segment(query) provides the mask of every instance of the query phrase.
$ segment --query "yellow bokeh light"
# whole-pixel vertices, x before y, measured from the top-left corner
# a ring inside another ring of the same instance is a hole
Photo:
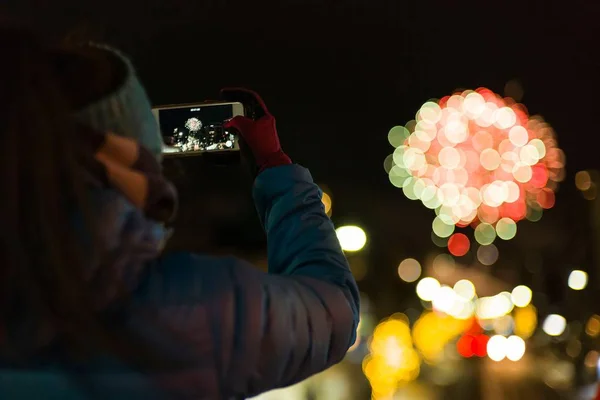
[[[415,322],[412,333],[414,344],[427,363],[436,363],[439,359],[448,343],[464,332],[470,324],[471,321],[454,318],[445,314],[433,312],[424,312],[419,319]]]
[[[575,176],[575,183],[577,188],[581,191],[586,191],[590,189],[592,182],[591,176],[589,172],[587,171],[579,171]]]
[[[378,396],[392,396],[399,386],[417,378],[420,370],[420,358],[413,346],[412,339],[406,316],[399,314],[383,321],[376,327],[369,345],[370,352],[363,361],[363,371],[370,383],[374,393]]]
[[[344,251],[353,252],[361,250],[365,245],[367,241],[367,236],[363,229],[357,226],[344,226],[337,229],[336,233],[341,246]]]
[[[330,215],[332,207],[332,201],[330,195],[325,192],[323,192],[322,197],[322,202],[324,206],[325,210],[326,215]]]
[[[511,300],[514,305],[518,307],[527,307],[531,303],[532,297],[532,292],[530,288],[524,285],[519,285],[512,290],[511,296]]]
[[[522,338],[526,339],[532,336],[537,326],[537,310],[533,305],[529,305],[523,308],[517,308],[514,313],[514,333]]]
[[[587,200],[594,200],[597,198],[597,194],[598,190],[596,184],[592,182],[589,189],[583,192],[583,197]]]
[[[588,281],[588,275],[585,271],[577,270],[573,270],[570,274],[568,280],[568,285],[571,289],[579,291],[584,289],[587,285]]]
[[[600,334],[600,316],[598,315],[592,315],[587,322],[586,327],[586,334],[591,337],[595,338],[599,336]]]
[[[591,350],[591,351],[587,353],[585,358],[584,360],[584,364],[586,367],[596,369],[598,366],[598,362],[600,358],[600,353],[594,350]]]

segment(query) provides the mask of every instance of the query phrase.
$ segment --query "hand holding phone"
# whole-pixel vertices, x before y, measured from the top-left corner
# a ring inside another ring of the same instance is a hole
[[[207,152],[228,152],[240,150],[238,139],[234,132],[230,131],[224,126],[224,122],[234,117],[244,115],[244,106],[238,102],[205,102],[201,103],[158,107],[153,109],[153,113],[161,129],[163,140],[163,153],[167,156],[183,156],[196,155]]]
[[[256,93],[247,89],[237,88],[231,89],[224,89],[220,92],[224,98],[230,100],[243,101],[247,112],[251,113],[257,117],[256,120],[243,116],[237,116],[224,124],[225,129],[234,129],[238,131],[243,141],[248,147],[252,154],[257,167],[257,174],[268,168],[282,165],[291,164],[291,160],[283,151],[281,147],[277,131],[275,118],[270,114],[262,98]]]

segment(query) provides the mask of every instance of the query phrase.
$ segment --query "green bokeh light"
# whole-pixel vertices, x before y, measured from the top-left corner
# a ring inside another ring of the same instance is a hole
[[[516,235],[517,231],[517,227],[515,222],[509,218],[502,218],[497,222],[496,226],[497,236],[504,240],[509,240],[513,239]]]
[[[455,229],[455,225],[446,223],[442,217],[438,216],[434,220],[432,224],[432,228],[434,233],[441,238],[447,238],[452,235]]]
[[[527,220],[531,221],[532,222],[536,222],[540,221],[543,215],[543,209],[539,208],[530,208],[532,207],[528,208],[526,216]]]
[[[403,126],[395,126],[389,131],[388,136],[388,141],[393,147],[397,147],[403,145],[410,135],[409,131]]]
[[[402,188],[405,184],[407,180],[411,179],[409,172],[405,169],[401,167],[397,166],[393,166],[390,171],[389,176],[390,181],[394,186],[398,188]]]
[[[475,229],[474,235],[477,242],[482,245],[489,245],[493,243],[496,237],[496,231],[493,226],[487,223],[480,223]]]

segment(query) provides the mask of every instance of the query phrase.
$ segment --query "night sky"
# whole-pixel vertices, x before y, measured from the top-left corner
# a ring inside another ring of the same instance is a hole
[[[12,0],[5,7],[10,13],[36,22],[40,29],[58,36],[84,24],[94,39],[107,40],[131,54],[154,104],[186,103],[215,98],[220,87],[232,85],[248,86],[261,93],[278,121],[282,145],[294,160],[310,168],[317,182],[327,185],[333,198],[333,219],[336,224],[355,223],[364,227],[371,239],[364,257],[371,270],[360,286],[376,299],[401,299],[408,286],[397,280],[396,267],[405,256],[421,258],[434,248],[430,238],[433,212],[410,200],[390,184],[382,162],[393,149],[386,140],[389,129],[413,119],[417,108],[430,98],[440,98],[458,88],[486,87],[503,94],[505,83],[516,78],[524,88],[523,102],[532,114],[541,114],[556,129],[559,144],[567,155],[567,178],[557,195],[557,205],[538,223],[521,222],[516,239],[499,245],[501,257],[494,273],[516,283],[531,280],[530,263],[540,264],[548,274],[537,289],[550,292],[550,304],[565,301],[553,282],[567,273],[569,265],[593,262],[589,225],[589,205],[574,188],[573,177],[577,170],[599,167],[598,130],[600,3],[593,1],[458,2],[450,1],[282,1],[274,3],[267,1],[107,1],[91,3],[75,0],[38,1]],[[261,248],[264,244],[252,206],[248,183],[237,166],[222,166],[199,159],[177,166],[184,173],[176,179],[182,191],[182,213],[175,245],[222,251]]]

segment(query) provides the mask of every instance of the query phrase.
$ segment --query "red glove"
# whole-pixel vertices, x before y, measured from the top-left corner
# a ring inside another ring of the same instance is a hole
[[[259,173],[268,168],[291,164],[291,159],[282,151],[276,127],[275,118],[269,113],[267,108],[260,96],[254,92],[246,89],[236,88],[231,89],[222,89],[222,96],[230,99],[250,97],[255,106],[259,108],[257,114],[262,116],[256,120],[242,116],[237,116],[223,125],[228,129],[232,128],[238,131],[244,144],[249,148],[253,156]]]

